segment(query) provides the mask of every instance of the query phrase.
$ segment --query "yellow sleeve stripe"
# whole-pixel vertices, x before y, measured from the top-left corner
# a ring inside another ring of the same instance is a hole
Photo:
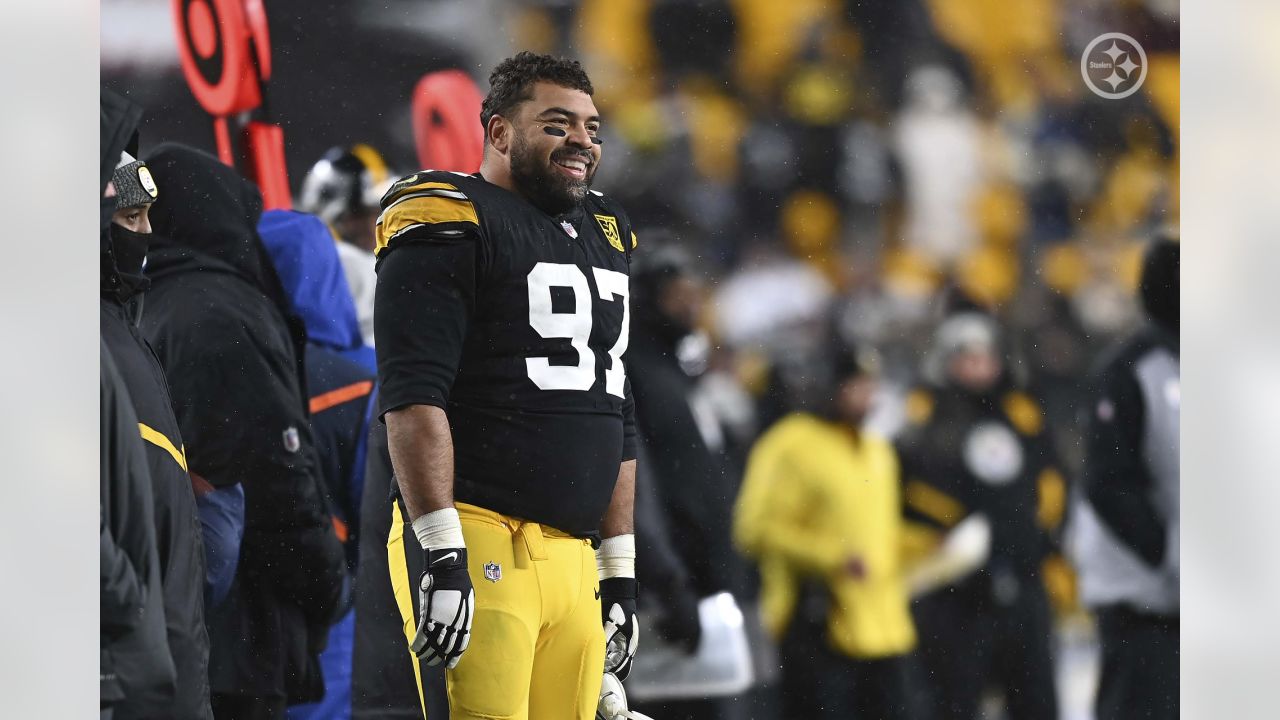
[[[1027,436],[1033,436],[1039,434],[1043,428],[1044,420],[1038,403],[1025,393],[1014,391],[1006,395],[1002,404],[1007,417],[1019,432]]]
[[[1061,525],[1065,511],[1067,495],[1066,482],[1062,475],[1057,469],[1050,467],[1045,469],[1038,475],[1038,498],[1037,519],[1040,527],[1046,530],[1055,530]]]
[[[185,449],[179,449],[165,435],[145,424],[139,423],[138,425],[142,439],[166,451],[182,469],[184,472],[188,472],[188,468],[185,453]]]
[[[632,249],[636,249],[638,246],[638,242],[636,234],[633,231],[631,234],[631,245]]]
[[[904,493],[907,505],[917,511],[947,527],[951,527],[966,515],[964,505],[949,495],[919,480],[911,480],[906,485]]]
[[[428,190],[441,190],[455,193],[465,199],[465,194],[464,196],[454,184],[435,181],[429,181],[406,186],[402,188],[396,188],[394,193],[389,199],[388,207],[407,195],[418,192]]]
[[[377,242],[375,252],[379,253],[402,233],[413,228],[433,225],[461,223],[478,227],[478,216],[472,203],[459,192],[428,188],[410,193],[402,194],[382,212],[375,227]],[[445,185],[442,183],[423,183],[433,185]]]

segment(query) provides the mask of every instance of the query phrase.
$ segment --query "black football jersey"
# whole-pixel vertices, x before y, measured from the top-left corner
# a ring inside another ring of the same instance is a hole
[[[629,259],[636,240],[626,215],[615,203],[593,190],[578,208],[558,217],[547,214],[518,195],[474,175],[424,170],[401,179],[385,194],[377,227],[378,280],[374,319],[383,412],[413,404],[432,404],[446,409],[454,438],[455,499],[586,537],[595,534],[612,495],[621,461],[634,458],[634,416],[624,361],[629,331]]]

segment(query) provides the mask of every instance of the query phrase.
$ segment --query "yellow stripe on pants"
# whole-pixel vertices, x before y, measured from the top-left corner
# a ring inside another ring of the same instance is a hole
[[[422,677],[419,661],[409,648],[416,634],[416,620],[413,608],[413,587],[410,580],[404,546],[404,519],[398,502],[393,502],[391,527],[387,541],[388,564],[394,595],[403,623],[403,629],[406,639],[406,648],[409,652],[416,681],[416,685],[424,720],[426,716],[425,701]]]

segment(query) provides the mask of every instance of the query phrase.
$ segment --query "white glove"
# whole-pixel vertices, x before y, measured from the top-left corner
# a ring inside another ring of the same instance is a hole
[[[638,712],[628,710],[626,696],[621,681],[612,673],[605,673],[602,681],[601,692],[596,714],[594,720],[653,720],[647,716]]]
[[[425,552],[425,567],[419,587],[419,622],[411,647],[415,655],[432,667],[445,662],[447,668],[454,668],[469,644],[471,626],[475,610],[474,590],[467,569],[467,552],[457,511],[451,507],[425,514],[414,521],[413,528]]]
[[[453,668],[469,645],[471,625],[474,614],[474,591],[467,569],[467,552],[465,548],[446,548],[426,551],[426,568],[421,577],[419,592],[420,620],[410,649],[430,667],[444,663],[449,668]]]
[[[601,602],[602,621],[606,642],[605,672],[616,675],[619,680],[625,680],[631,669],[638,645],[639,632],[637,609],[638,584],[635,578],[635,556],[634,535],[628,534],[604,539],[597,553],[597,563],[600,579],[598,596]]]

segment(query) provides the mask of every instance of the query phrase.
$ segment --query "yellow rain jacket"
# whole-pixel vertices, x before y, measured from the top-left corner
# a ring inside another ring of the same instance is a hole
[[[762,581],[761,610],[766,627],[776,639],[782,637],[794,613],[801,584],[807,578],[819,578],[826,584],[833,600],[828,620],[828,637],[832,647],[856,659],[871,659],[903,654],[914,648],[916,636],[909,609],[909,597],[901,566],[902,524],[899,467],[895,451],[887,440],[806,414],[793,414],[783,419],[761,437],[750,454],[746,478],[735,507],[734,540],[741,551],[759,562]],[[846,569],[851,558],[859,558],[866,572],[860,579]]]

